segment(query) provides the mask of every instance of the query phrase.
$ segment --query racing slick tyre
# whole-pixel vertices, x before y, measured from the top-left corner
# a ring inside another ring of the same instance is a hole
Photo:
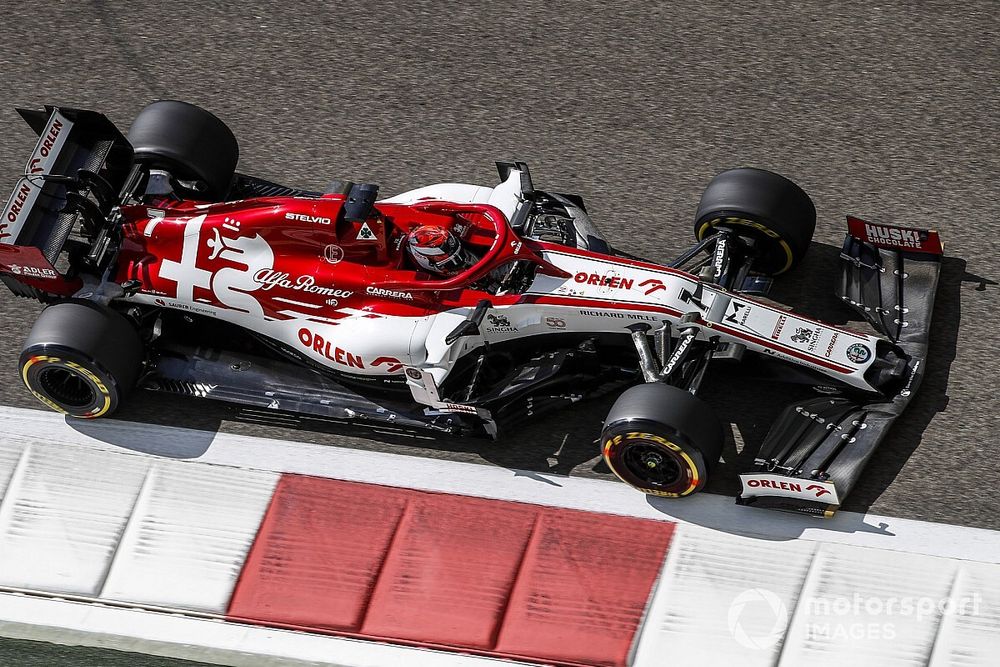
[[[42,311],[29,334],[20,357],[20,370],[23,383],[42,403],[59,412],[81,418],[94,418],[107,415],[114,411],[136,383],[141,367],[143,348],[138,332],[124,316],[108,308],[89,301],[67,301],[51,305]]]
[[[193,196],[211,201],[223,200],[231,189],[239,154],[238,143],[232,131],[215,115],[199,107],[180,101],[165,100],[152,103],[143,108],[135,118],[128,132],[128,139],[134,150],[134,159],[150,168],[166,169],[177,180],[194,182]]]
[[[624,482],[649,495],[668,497],[681,497],[699,491],[706,483],[709,468],[719,460],[724,440],[723,426],[708,405],[685,390],[667,384],[651,383],[633,387],[622,393],[609,412],[602,434],[602,455],[609,468]]]
[[[751,266],[755,271],[768,275],[776,275],[786,272],[800,261],[808,249],[815,229],[816,214],[814,205],[806,192],[793,182],[775,173],[755,168],[738,168],[725,171],[715,176],[704,191],[696,214],[695,235],[699,241],[711,235],[716,228],[729,228],[741,235],[753,238],[757,245],[758,253]]]

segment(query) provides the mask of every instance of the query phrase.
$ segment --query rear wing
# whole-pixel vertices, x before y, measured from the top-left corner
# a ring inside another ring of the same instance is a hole
[[[55,270],[57,261],[71,234],[81,220],[81,209],[86,208],[104,218],[116,204],[132,167],[132,147],[114,124],[102,114],[81,109],[46,107],[45,111],[17,110],[39,137],[26,165],[23,176],[17,182],[0,218],[0,280],[17,295],[39,298],[46,292],[60,294],[69,292],[78,281]]]
[[[859,348],[858,354],[876,354],[883,368],[871,367],[891,379],[885,383],[882,396],[826,396],[809,398],[789,405],[771,428],[755,461],[755,472],[740,475],[742,488],[738,503],[824,515],[833,513],[855,486],[871,456],[915,394],[926,371],[931,320],[944,246],[936,231],[867,222],[849,216],[847,234],[841,253],[840,298],[859,312],[879,332],[891,342],[891,355]]]

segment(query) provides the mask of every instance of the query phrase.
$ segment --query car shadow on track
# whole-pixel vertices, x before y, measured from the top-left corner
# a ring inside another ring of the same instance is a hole
[[[85,435],[123,449],[175,459],[195,459],[205,454],[220,431],[236,435],[278,439],[426,457],[491,464],[510,469],[517,475],[531,477],[544,484],[559,485],[558,477],[573,474],[611,477],[610,472],[598,462],[597,436],[614,396],[590,400],[513,427],[495,441],[486,437],[462,437],[436,434],[427,430],[399,428],[388,425],[317,418],[269,410],[247,408],[225,403],[152,392],[139,392],[110,420],[67,419],[67,424]],[[180,433],[150,429],[148,438],[136,439],[134,430],[114,426],[119,421],[186,429]]]

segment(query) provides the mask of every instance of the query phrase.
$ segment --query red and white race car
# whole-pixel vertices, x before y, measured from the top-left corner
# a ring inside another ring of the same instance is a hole
[[[75,417],[109,415],[135,386],[306,414],[496,435],[499,424],[628,384],[606,419],[601,445],[606,462],[620,478],[649,494],[680,497],[701,489],[724,444],[724,427],[696,394],[713,360],[778,360],[793,380],[820,386],[823,392],[787,408],[761,449],[756,469],[743,475],[742,501],[775,504],[822,514],[839,505],[867,460],[920,381],[942,246],[936,232],[850,220],[843,255],[842,298],[865,314],[879,335],[859,333],[804,317],[763,299],[773,277],[792,269],[810,245],[816,213],[805,191],[776,173],[738,168],[715,176],[702,197],[695,220],[696,244],[667,265],[646,261],[611,248],[593,224],[580,197],[537,190],[524,163],[498,163],[499,185],[436,184],[377,201],[378,186],[335,181],[325,192],[306,192],[236,173],[237,141],[214,115],[187,103],[163,101],[146,106],[125,137],[101,113],[65,108],[21,112],[40,139],[0,219],[0,279],[15,293],[48,303],[27,338],[20,361],[23,383],[45,405]]]

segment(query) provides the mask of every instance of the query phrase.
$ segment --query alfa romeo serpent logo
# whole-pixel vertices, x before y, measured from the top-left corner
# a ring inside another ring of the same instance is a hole
[[[846,355],[849,360],[855,363],[860,364],[869,360],[871,356],[871,350],[865,345],[858,343],[856,343],[849,346],[846,351]]]

